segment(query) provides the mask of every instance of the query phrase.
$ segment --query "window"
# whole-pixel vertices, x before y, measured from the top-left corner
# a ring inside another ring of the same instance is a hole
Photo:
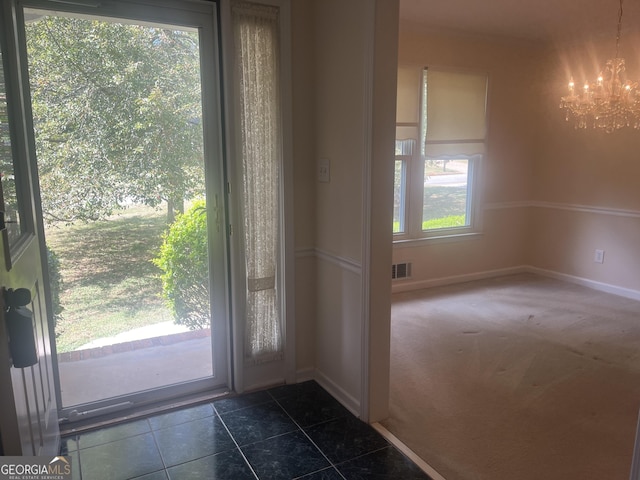
[[[401,240],[458,235],[473,232],[477,227],[475,192],[477,172],[485,152],[487,74],[416,67],[400,67],[398,73],[398,91],[395,166],[393,231],[396,240]]]

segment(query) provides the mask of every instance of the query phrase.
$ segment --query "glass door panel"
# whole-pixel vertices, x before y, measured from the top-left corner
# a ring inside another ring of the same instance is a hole
[[[145,18],[116,18],[96,12],[25,9],[25,32],[38,169],[53,301],[61,404],[66,410],[98,412],[139,399],[155,398],[169,391],[173,394],[227,386],[226,273],[224,231],[220,224],[222,178],[217,101],[213,8],[209,7],[209,17],[169,11],[167,18],[209,18],[176,24]]]

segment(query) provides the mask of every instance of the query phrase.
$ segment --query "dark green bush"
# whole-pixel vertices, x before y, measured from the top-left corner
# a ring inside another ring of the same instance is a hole
[[[62,290],[63,282],[60,270],[60,262],[56,253],[47,246],[46,248],[49,274],[49,281],[51,293],[53,310],[53,316],[54,328],[58,321],[62,319],[62,314],[63,308],[60,302],[60,291]]]
[[[207,221],[205,200],[198,200],[183,214],[179,215],[164,236],[158,257],[154,258],[154,264],[162,270],[161,278],[163,287],[163,296],[174,317],[176,323],[185,325],[192,329],[204,328],[210,326],[209,287],[207,233]]]

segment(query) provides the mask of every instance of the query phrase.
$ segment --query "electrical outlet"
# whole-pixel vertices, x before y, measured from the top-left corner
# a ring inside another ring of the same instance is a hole
[[[594,262],[596,263],[600,263],[600,264],[604,263],[604,250],[598,249],[596,249],[594,255]]]
[[[320,159],[318,162],[318,181],[324,183],[330,183],[330,163],[329,159]]]

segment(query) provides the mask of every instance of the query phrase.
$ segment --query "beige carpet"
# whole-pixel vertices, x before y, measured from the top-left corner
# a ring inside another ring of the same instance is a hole
[[[391,417],[382,424],[448,480],[627,480],[629,476],[640,397],[640,302],[529,274],[525,274],[394,295],[392,308]]]

